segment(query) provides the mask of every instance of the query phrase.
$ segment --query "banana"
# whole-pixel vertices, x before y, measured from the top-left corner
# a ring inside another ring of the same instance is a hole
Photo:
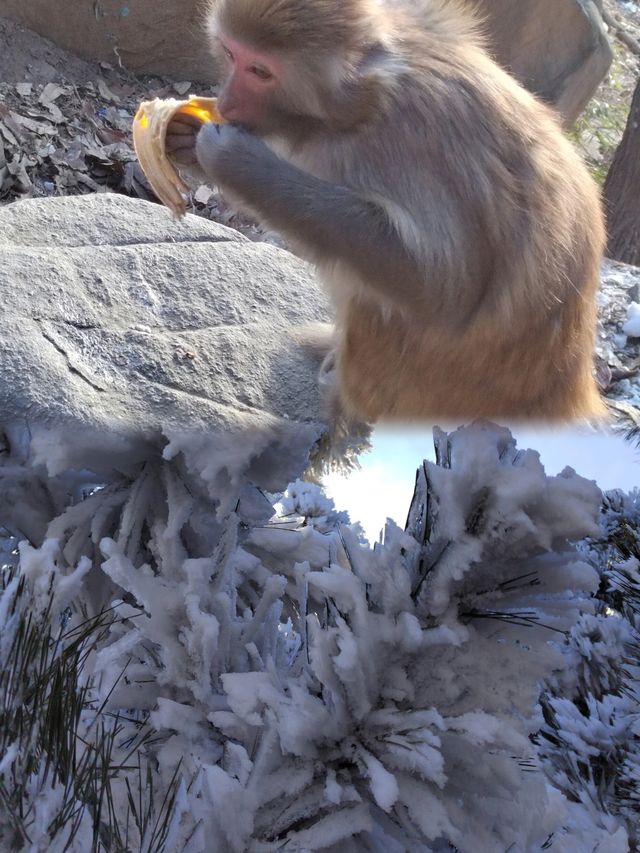
[[[216,99],[191,96],[188,100],[180,101],[173,99],[156,99],[142,102],[135,116],[133,124],[133,137],[134,147],[140,164],[154,191],[161,201],[173,211],[176,216],[183,216],[187,210],[183,193],[187,192],[188,188],[168,158],[165,149],[165,139],[168,124],[177,113],[183,113],[197,117],[203,122],[213,122],[219,124],[224,122],[216,107]]]

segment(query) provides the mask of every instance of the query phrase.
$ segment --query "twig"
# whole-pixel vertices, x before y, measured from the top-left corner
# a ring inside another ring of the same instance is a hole
[[[637,56],[640,56],[640,43],[627,33],[622,23],[603,7],[602,16],[604,21],[614,32],[615,37]]]

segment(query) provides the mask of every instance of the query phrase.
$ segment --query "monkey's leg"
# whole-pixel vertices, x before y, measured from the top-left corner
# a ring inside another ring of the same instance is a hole
[[[316,360],[320,362],[318,373],[318,383],[326,399],[330,402],[337,386],[336,362],[337,352],[337,342],[335,328],[332,324],[316,322],[293,327],[291,334],[292,340]],[[327,409],[334,409],[331,402]]]
[[[326,358],[335,347],[336,343],[336,336],[334,324],[319,322],[310,322],[293,327],[290,334],[293,340],[297,343],[305,350],[320,360]]]

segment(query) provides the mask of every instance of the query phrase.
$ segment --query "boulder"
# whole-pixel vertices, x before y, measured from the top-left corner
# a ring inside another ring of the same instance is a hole
[[[130,3],[125,0],[97,0],[93,2],[68,2],[64,0],[31,0],[27,3],[16,0],[2,0],[0,14],[16,21],[50,40],[60,47],[86,59],[104,60],[116,65],[121,64],[130,71],[162,74],[180,80],[197,80],[203,82],[213,82],[214,74],[202,23],[203,7],[201,0],[140,0]]]
[[[157,452],[167,459],[183,455],[185,463],[206,471],[209,483],[239,481],[244,473],[260,488],[280,488],[303,470],[311,447],[323,431],[323,406],[317,383],[317,362],[290,338],[291,327],[331,317],[328,306],[308,266],[287,252],[263,243],[254,243],[229,228],[189,215],[177,222],[164,207],[111,194],[24,201],[0,208],[0,271],[2,334],[0,345],[0,427],[14,444],[29,433],[29,464],[43,466],[50,477],[70,467],[128,471]]]
[[[202,5],[200,0],[137,0],[129,5],[125,0],[100,0],[94,3],[73,3],[71,12],[68,0],[4,0],[2,14],[14,19],[80,56],[120,63],[132,71],[160,73],[179,79],[213,82],[214,74],[202,25]],[[527,86],[558,107],[569,124],[574,120],[605,74],[611,60],[611,53],[595,0],[465,0],[479,8],[486,21],[485,29],[495,57],[507,67]]]
[[[486,19],[486,31],[490,48],[497,61],[509,70],[529,89],[557,108],[568,126],[574,122],[606,74],[612,59],[612,53],[595,0],[479,0],[479,9]]]

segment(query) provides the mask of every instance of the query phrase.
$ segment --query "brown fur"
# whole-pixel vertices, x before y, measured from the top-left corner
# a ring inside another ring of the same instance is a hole
[[[400,236],[401,252],[388,250],[398,264],[385,270],[379,260],[367,269],[365,256],[373,250],[365,235],[346,255],[335,258],[307,220],[287,216],[285,204],[261,199],[259,187],[229,179],[229,187],[316,264],[336,301],[339,338],[337,360],[341,399],[347,410],[364,419],[495,417],[564,419],[602,414],[603,409],[592,374],[596,293],[605,234],[597,189],[550,110],[523,89],[488,57],[465,8],[454,0],[414,0],[410,10],[396,3],[392,13],[372,0],[215,0],[210,25],[278,56],[288,73],[270,104],[271,122],[263,132],[291,164],[328,184],[347,188],[385,213],[391,244]]]

